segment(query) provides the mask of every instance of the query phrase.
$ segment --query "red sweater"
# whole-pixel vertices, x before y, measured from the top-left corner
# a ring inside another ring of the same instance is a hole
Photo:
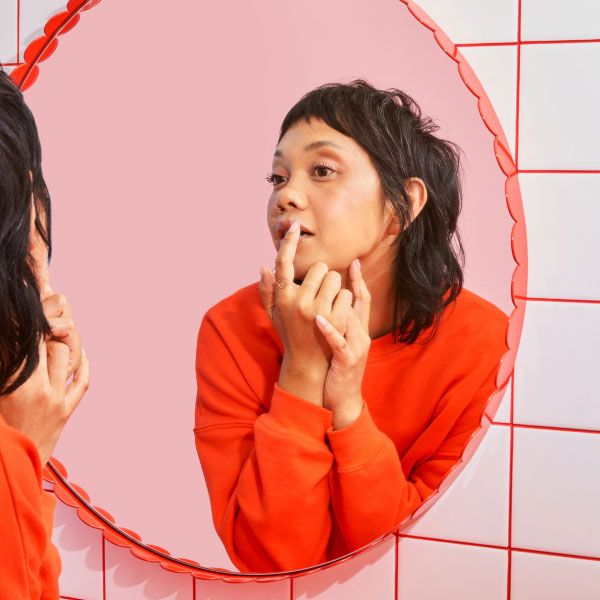
[[[277,385],[284,348],[260,300],[257,282],[241,289],[209,309],[202,320],[198,337],[196,368],[198,388],[195,418],[195,441],[210,498],[214,525],[233,562],[242,571],[278,571],[306,567],[337,557],[363,546],[390,530],[434,492],[451,467],[457,462],[472,432],[478,428],[490,394],[495,390],[495,375],[504,351],[508,318],[499,308],[464,288],[456,302],[445,310],[439,329],[429,344],[393,344],[391,333],[372,340],[362,386],[365,405],[359,418],[346,428],[332,430],[332,412],[283,390]]]
[[[53,494],[42,490],[42,468],[37,450],[30,439],[17,430],[7,425],[0,415],[0,599],[15,600],[53,600],[59,598],[58,581],[61,566],[59,554],[50,541],[51,537],[54,509],[56,500]]]

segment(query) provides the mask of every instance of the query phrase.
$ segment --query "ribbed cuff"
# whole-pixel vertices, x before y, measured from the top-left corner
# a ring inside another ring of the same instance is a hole
[[[339,471],[344,471],[358,469],[365,464],[382,449],[386,441],[386,436],[377,427],[372,418],[366,402],[365,402],[360,416],[351,424],[338,430],[328,429],[327,437]]]
[[[286,428],[299,429],[310,435],[324,439],[326,431],[332,426],[332,412],[328,409],[324,408],[288,392],[275,383],[269,414],[277,423]]]

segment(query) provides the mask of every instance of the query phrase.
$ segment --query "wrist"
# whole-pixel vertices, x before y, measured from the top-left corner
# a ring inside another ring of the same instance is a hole
[[[361,397],[361,399],[351,403],[347,406],[343,408],[333,410],[332,425],[333,430],[337,430],[351,425],[359,418],[363,410],[364,403]]]
[[[326,371],[322,372],[318,369],[287,360],[286,361],[285,356],[281,366],[278,385],[284,390],[299,397],[321,406],[323,405],[323,392],[326,375]]]

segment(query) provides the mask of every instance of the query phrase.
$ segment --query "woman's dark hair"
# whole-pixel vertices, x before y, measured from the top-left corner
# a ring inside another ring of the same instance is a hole
[[[393,340],[410,344],[415,342],[422,331],[433,325],[428,342],[436,332],[443,311],[460,293],[463,283],[464,251],[456,225],[462,204],[460,148],[455,144],[432,135],[439,128],[430,118],[423,116],[417,102],[406,93],[397,89],[378,90],[360,78],[348,84],[327,83],[305,94],[289,111],[282,122],[278,143],[290,127],[302,118],[308,123],[312,117],[321,120],[329,126],[354,140],[365,149],[378,173],[385,197],[382,201],[382,211],[386,198],[390,200],[400,220],[401,233],[395,241],[397,251],[394,263],[394,307]],[[420,178],[426,186],[428,200],[418,216],[411,222],[410,203],[404,182],[411,177]]]
[[[44,315],[33,259],[29,251],[32,208],[32,196],[35,200],[35,226],[48,249],[48,257],[51,253],[50,234],[50,199],[41,168],[41,148],[33,115],[26,105],[22,94],[0,65],[0,395],[11,393],[28,379],[39,363],[38,347],[42,337],[51,331]]]

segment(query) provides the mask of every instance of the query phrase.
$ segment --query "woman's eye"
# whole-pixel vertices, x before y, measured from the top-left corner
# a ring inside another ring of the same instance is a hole
[[[283,182],[281,181],[283,177],[274,173],[271,173],[266,176],[266,180],[271,184],[275,186]]]
[[[334,172],[332,168],[325,165],[315,165],[314,168],[315,173],[319,176],[325,177],[329,174],[324,171],[330,171]]]

